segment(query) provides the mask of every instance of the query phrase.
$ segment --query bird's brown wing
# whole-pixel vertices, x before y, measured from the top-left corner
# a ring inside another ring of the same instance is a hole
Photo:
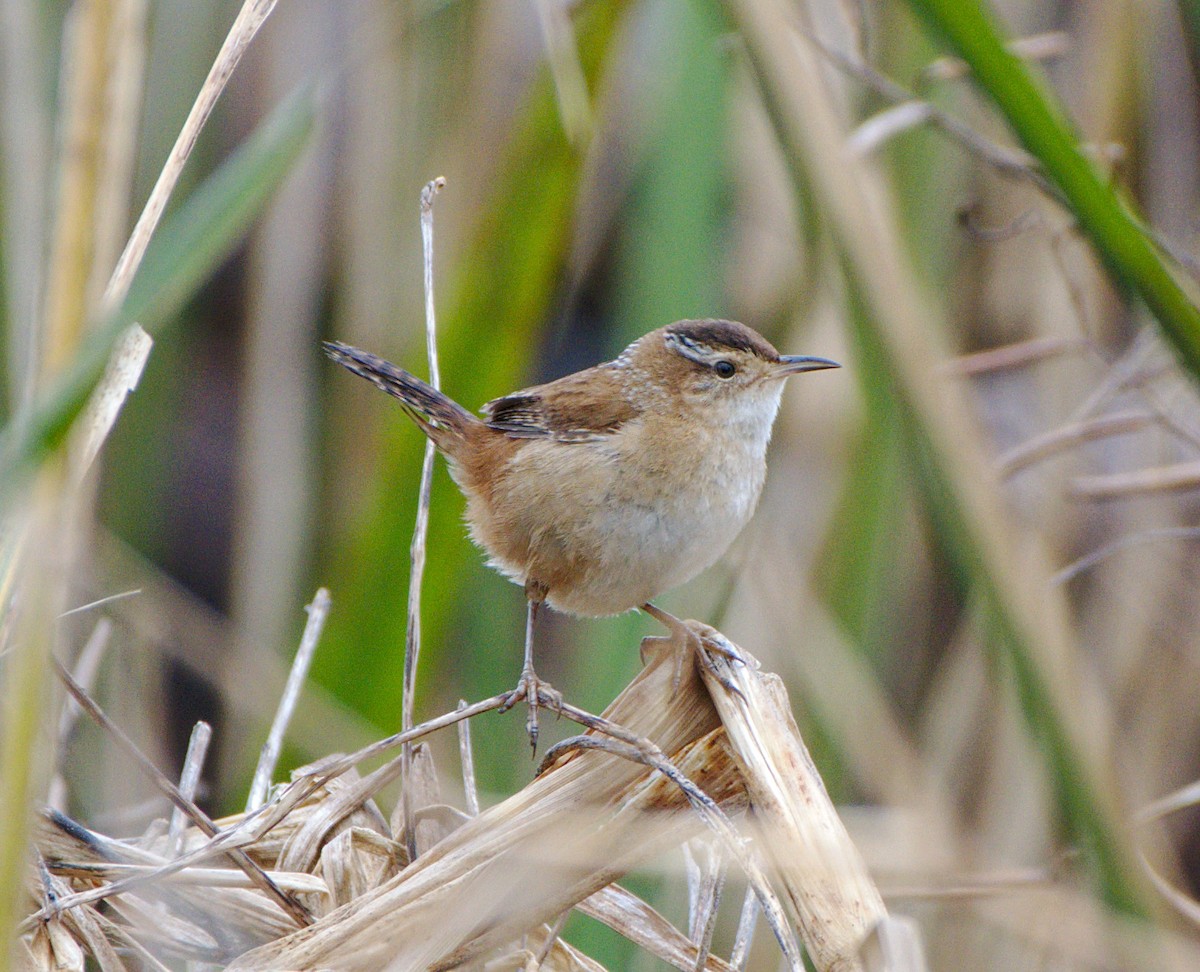
[[[525,389],[485,404],[482,410],[487,425],[514,438],[550,438],[564,442],[594,441],[614,433],[626,422],[636,417],[641,411],[626,399],[621,383],[611,367],[599,366],[546,384]]]

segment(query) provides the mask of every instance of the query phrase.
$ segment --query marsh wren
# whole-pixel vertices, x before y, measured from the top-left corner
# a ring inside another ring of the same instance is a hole
[[[532,655],[534,623],[542,603],[575,615],[612,615],[640,607],[661,620],[674,620],[649,603],[660,594],[693,578],[723,554],[753,514],[765,479],[765,455],[780,402],[784,377],[840,365],[820,357],[782,355],[753,329],[734,321],[683,320],[649,333],[628,346],[615,360],[485,403],[481,419],[413,375],[369,353],[336,342],[323,345],[331,358],[400,400],[408,414],[447,459],[452,476],[467,498],[466,517],[472,539],[488,553],[491,564],[524,588],[528,603],[524,669],[504,708],[526,698],[529,705],[528,731],[536,748],[538,705],[561,703],[561,696],[535,674]]]

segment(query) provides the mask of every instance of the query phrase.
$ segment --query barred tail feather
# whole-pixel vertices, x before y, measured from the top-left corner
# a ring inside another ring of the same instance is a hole
[[[406,412],[437,445],[444,450],[447,433],[462,438],[472,424],[477,424],[480,420],[450,398],[410,373],[377,356],[348,345],[337,342],[323,342],[323,348],[329,357],[352,372],[370,381],[380,389],[400,400]]]

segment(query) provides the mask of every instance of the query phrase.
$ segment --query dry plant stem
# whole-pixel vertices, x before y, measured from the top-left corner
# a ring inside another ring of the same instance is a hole
[[[302,690],[331,605],[330,593],[324,588],[319,588],[306,610],[308,616],[303,634],[282,696],[266,741],[262,747],[246,803],[246,812],[255,811],[265,803],[286,732]]]
[[[571,912],[571,909],[564,909],[549,927],[546,939],[536,954],[534,961],[534,968],[539,969],[546,960],[558,939],[564,926]]]
[[[1012,53],[1026,60],[1038,61],[1057,58],[1068,52],[1072,42],[1069,35],[1060,31],[1052,31],[1043,33],[1012,39],[1006,46]],[[971,76],[971,70],[964,60],[951,56],[942,56],[931,62],[921,73],[922,80],[927,82],[957,80]]]
[[[886,914],[882,899],[835,809],[797,731],[783,687],[777,677],[760,675],[755,662],[740,649],[736,650],[747,662],[732,664],[726,644],[711,656],[711,668],[700,665],[701,674],[719,712],[745,779],[754,815],[763,835],[757,846],[770,862],[770,875],[784,886],[784,900],[818,972],[848,972],[863,969],[857,953],[869,933]],[[726,640],[718,631],[693,623],[706,645]],[[739,692],[728,692],[722,680],[734,681]]]
[[[280,817],[280,810],[288,811],[330,779],[343,773],[360,762],[382,754],[474,716],[501,708],[509,694],[503,693],[427,721],[405,732],[401,732],[370,744],[353,753],[319,761],[293,783],[276,802],[267,807],[265,811],[273,820]]]
[[[698,953],[694,967],[694,972],[703,972],[707,964],[725,880],[726,872],[724,859],[719,856],[705,868],[705,880],[701,886],[697,912],[697,927],[692,928],[692,936],[696,943]]]
[[[1033,158],[1021,150],[998,145],[988,140],[959,120],[927,102],[862,61],[845,54],[826,44],[801,25],[797,29],[814,48],[839,69],[870,87],[875,93],[894,104],[917,103],[924,106],[924,118],[979,159],[1007,175],[1027,179],[1052,198],[1059,200],[1057,193],[1036,168]]]
[[[97,194],[93,273],[89,282],[89,307],[96,306],[125,241],[130,219],[130,197],[139,144],[138,136],[145,82],[147,0],[110,0],[114,7],[110,57],[112,62],[106,94],[107,115],[100,139],[100,158],[101,170]]]
[[[202,832],[211,837],[217,836],[218,832],[211,819],[191,801],[149,760],[140,751],[118,726],[109,718],[78,684],[61,664],[55,661],[55,668],[67,689],[91,718],[107,731],[120,748],[138,764],[151,780],[176,806],[182,809]],[[301,926],[312,923],[312,918],[304,906],[276,886],[260,867],[241,850],[227,850],[227,854],[234,863],[243,870],[259,889],[271,896]]]
[[[584,145],[592,129],[592,119],[586,80],[579,56],[568,6],[549,0],[534,0],[555,91],[561,121],[569,142],[577,146]]]
[[[111,277],[105,293],[105,305],[109,310],[123,300],[185,164],[193,149],[202,129],[245,51],[275,6],[278,0],[246,0],[232,26],[218,54],[166,161]]]
[[[187,749],[178,787],[181,794],[189,801],[194,801],[198,785],[212,735],[211,725],[203,721],[198,721],[193,728]],[[173,857],[177,855],[180,841],[186,822],[186,817],[182,809],[176,805],[172,811],[168,831],[168,847],[167,856]]]
[[[1155,529],[1149,529],[1121,537],[1077,559],[1054,574],[1051,579],[1054,584],[1062,584],[1071,580],[1112,556],[1124,550],[1144,543],[1157,542],[1168,540],[1200,540],[1200,527],[1164,527]]]
[[[218,856],[229,856],[234,849],[252,844],[262,836],[259,832],[239,827],[220,832],[210,842],[194,851],[180,856],[157,867],[131,874],[106,885],[79,892],[56,901],[51,909],[37,912],[25,919],[20,928],[21,932],[27,932],[39,921],[46,919],[54,913],[92,904],[96,902],[140,887],[159,882]],[[249,873],[245,872],[248,879],[257,887],[261,887]],[[79,827],[72,822],[72,827]]]
[[[431,439],[426,439],[419,490],[419,500],[411,548],[411,565],[408,596],[406,638],[403,672],[402,709],[402,732],[413,728],[416,677],[420,650],[420,599],[426,555],[426,540],[436,446]],[[420,219],[422,231],[427,352],[431,387],[441,389],[436,344],[436,324],[433,279],[433,205],[436,195],[445,184],[444,178],[438,176],[423,188],[420,201]],[[410,857],[415,859],[417,852],[410,788],[404,787],[401,795],[405,835]],[[402,750],[402,772],[406,780],[411,770],[412,746],[406,743]]]
[[[94,390],[83,413],[78,417],[70,439],[71,477],[73,483],[79,483],[87,472],[115,423],[128,396],[136,389],[153,346],[153,340],[141,326],[135,323],[126,329],[119,338],[110,356],[103,377]]]
[[[112,66],[110,59],[115,5],[104,1],[72,6],[66,25],[63,56],[64,75],[61,102],[62,145],[55,199],[55,213],[45,297],[43,336],[39,374],[43,383],[61,369],[76,350],[93,309],[88,303],[88,284],[94,269],[96,220],[101,169],[101,135],[109,119],[106,100]]]
[[[1139,824],[1147,824],[1171,814],[1200,804],[1200,781],[1194,781],[1152,802],[1138,811],[1136,817]]]
[[[1102,474],[1076,477],[1072,482],[1069,493],[1077,499],[1094,500],[1115,499],[1200,488],[1200,461],[1191,461],[1139,470],[1126,473]]]
[[[24,412],[32,402],[34,387],[33,377],[37,374],[38,336],[34,325],[43,293],[48,181],[52,125],[47,112],[39,75],[41,21],[35,4],[7,1],[0,4],[0,89],[5,93],[0,102],[0,150],[6,162],[5,178],[0,180],[1,208],[5,214],[1,230],[6,269],[3,284],[6,315],[5,338],[9,415]]]
[[[867,972],[928,972],[920,935],[920,929],[911,918],[888,915],[875,926],[862,951],[863,963]]]
[[[164,879],[158,874],[159,869],[148,865],[109,863],[80,863],[65,861],[54,861],[45,865],[53,875],[83,879],[114,880],[132,876],[159,879],[163,884],[180,886],[226,888],[250,888],[254,886],[244,873],[233,869],[209,867],[192,867],[176,872]],[[274,871],[272,876],[279,886],[288,890],[314,894],[320,893],[327,888],[322,878],[308,873]]]
[[[734,943],[729,963],[734,972],[741,972],[745,967],[753,941],[755,927],[757,923],[758,911],[758,901],[752,888],[747,888],[745,893]]]
[[[90,691],[94,684],[101,660],[109,644],[113,626],[112,621],[106,617],[102,617],[97,622],[88,638],[75,663],[73,677],[86,691]],[[65,744],[81,712],[79,705],[69,697],[64,699],[58,727],[58,739],[60,747]]]
[[[1043,434],[1006,452],[998,461],[998,470],[1001,476],[1007,478],[1043,460],[1081,444],[1110,436],[1138,432],[1158,423],[1158,415],[1144,412],[1123,412],[1104,416],[1088,421],[1072,423]]]
[[[457,723],[462,778],[464,789],[464,795],[467,813],[471,816],[477,816],[480,811],[480,807],[473,761],[473,753],[469,721],[465,719]],[[467,707],[466,700],[460,699],[457,708],[458,713]]]

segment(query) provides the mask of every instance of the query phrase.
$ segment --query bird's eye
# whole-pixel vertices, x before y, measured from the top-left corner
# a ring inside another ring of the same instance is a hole
[[[736,367],[732,361],[722,359],[718,361],[713,365],[713,369],[718,376],[723,379],[729,379],[733,377],[736,372]]]

